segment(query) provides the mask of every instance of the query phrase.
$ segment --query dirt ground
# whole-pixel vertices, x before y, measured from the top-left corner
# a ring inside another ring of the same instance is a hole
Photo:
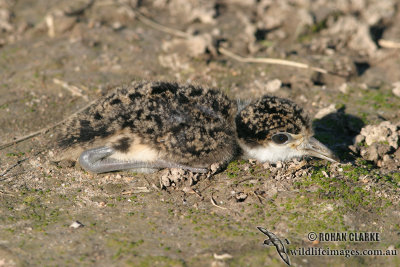
[[[400,142],[400,3],[395,0],[317,0],[202,0],[73,0],[0,0],[0,266],[286,266],[274,246],[262,245],[267,237],[255,228],[260,225],[277,235],[288,249],[311,248],[397,251],[397,256],[289,256],[292,266],[323,266],[400,265]],[[339,155],[343,163],[335,164],[315,159],[264,165],[253,161],[234,161],[223,171],[213,176],[194,179],[190,174],[164,170],[153,174],[125,172],[96,175],[88,173],[78,167],[53,164],[51,146],[59,123],[118,85],[141,79],[189,82],[219,88],[233,98],[252,99],[265,94],[272,94],[292,99],[307,110],[312,118],[316,137]],[[375,232],[381,240],[373,242],[335,241],[309,241],[309,232],[322,233]],[[243,62],[243,58],[277,58],[303,63],[318,69],[260,63]],[[37,131],[41,131],[22,142],[12,141]]]

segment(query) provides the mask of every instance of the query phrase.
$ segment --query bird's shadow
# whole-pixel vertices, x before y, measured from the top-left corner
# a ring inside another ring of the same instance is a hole
[[[362,119],[356,116],[345,113],[345,107],[342,107],[334,113],[329,114],[320,119],[315,119],[312,124],[316,138],[327,146],[338,155],[342,162],[347,162],[355,160],[355,158],[351,153],[349,146],[353,144],[355,136],[359,134],[362,128],[365,124]]]

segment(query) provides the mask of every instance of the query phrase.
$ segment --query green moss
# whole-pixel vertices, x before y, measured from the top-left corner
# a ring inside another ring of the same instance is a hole
[[[335,109],[338,110],[342,110],[343,108],[343,111],[346,107],[345,104],[341,103],[337,103],[335,106]]]
[[[327,19],[329,18],[325,18],[325,19],[304,28],[303,33],[298,36],[297,41],[301,43],[303,43],[311,41],[314,35],[318,34],[321,31],[327,28]]]
[[[396,172],[398,173],[393,173],[392,176],[392,180],[396,182],[398,185],[400,182],[400,173]]]
[[[8,108],[8,103],[3,103],[5,104],[0,105],[0,110],[3,110]]]
[[[229,178],[233,178],[237,177],[241,170],[239,161],[234,161],[230,163],[229,164],[226,170],[226,173]]]
[[[6,156],[9,157],[20,157],[25,155],[25,153],[23,152],[17,152],[13,153],[15,152],[9,152],[11,153],[7,153]]]
[[[391,109],[391,110],[400,108],[400,105],[396,98],[390,90],[386,90],[380,89],[378,90],[364,90],[360,102],[361,105],[363,105],[371,107],[375,110],[387,109]]]
[[[343,168],[344,172],[343,175],[353,180],[354,181],[358,181],[359,178],[364,175],[368,175],[370,173],[371,169],[367,168],[350,166],[344,166]]]
[[[380,202],[378,198],[374,196],[371,192],[366,190],[358,183],[358,179],[363,175],[369,175],[371,170],[362,167],[346,166],[343,167],[344,170],[343,175],[349,179],[345,179],[338,177],[325,177],[324,172],[329,175],[329,166],[316,166],[315,169],[310,177],[306,177],[300,182],[296,183],[296,187],[303,189],[303,192],[312,185],[317,185],[319,190],[315,191],[320,199],[330,199],[343,202],[345,208],[353,210],[364,207],[365,208],[373,209],[377,210]]]
[[[127,239],[112,238],[114,239],[111,239],[107,240],[107,246],[111,249],[117,251],[112,255],[112,259],[115,260],[120,258],[124,256],[125,255],[137,255],[136,251],[135,250],[136,248],[144,243],[144,240],[141,239],[137,241],[125,240]]]
[[[317,33],[321,31],[322,30],[327,28],[327,19],[325,19],[321,21],[312,25],[311,28],[311,32],[313,33]]]
[[[299,35],[297,39],[298,42],[301,43],[306,43],[312,40],[313,37],[312,34],[308,33],[304,33],[304,34]]]
[[[263,40],[259,42],[260,45],[267,48],[270,47],[274,46],[275,44],[276,43],[268,40]]]
[[[36,201],[36,197],[34,196],[28,196],[24,198],[23,201],[24,203],[29,205],[35,202]]]
[[[382,176],[381,179],[397,187],[400,187],[400,173],[396,172],[397,173],[393,173]]]
[[[371,115],[371,111],[390,112],[394,110],[400,109],[400,103],[389,89],[381,88],[377,90],[369,89],[368,90],[355,87],[349,87],[348,93],[344,94],[339,94],[334,97],[340,100],[344,104],[345,104],[352,109],[352,113],[354,111],[364,124],[368,124],[372,123],[370,113]]]
[[[10,228],[6,228],[5,230],[13,234],[15,231],[15,229]]]

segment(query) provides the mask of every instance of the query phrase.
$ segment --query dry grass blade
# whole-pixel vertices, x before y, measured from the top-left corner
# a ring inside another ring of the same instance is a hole
[[[134,187],[133,190],[130,190],[122,192],[122,195],[127,195],[141,193],[147,193],[152,192],[146,187]]]
[[[382,39],[381,38],[378,42],[378,43],[381,47],[388,48],[395,48],[400,49],[400,42],[396,42],[388,40]]]
[[[190,36],[190,34],[168,27],[162,25],[148,18],[136,10],[134,10],[135,14],[136,14],[138,19],[143,23],[153,28],[163,32],[177,36],[183,38],[189,38]]]
[[[2,177],[6,176],[7,173],[17,166],[21,164],[32,157],[34,157],[38,155],[44,151],[42,150],[35,153],[35,154],[29,157],[27,157],[23,159],[18,160],[17,162],[8,168],[1,174],[0,173],[0,177]],[[5,179],[0,179],[0,181],[3,181],[7,179]]]
[[[259,63],[280,65],[296,67],[297,68],[311,69],[312,70],[321,73],[326,74],[329,72],[326,70],[321,68],[313,67],[303,63],[281,59],[271,58],[250,58],[242,57],[231,52],[223,48],[219,48],[218,51],[222,54],[229,57],[234,59],[240,62],[251,63]],[[132,9],[135,13],[140,21],[149,26],[157,30],[170,34],[174,35],[178,37],[187,39],[191,37],[191,35],[185,32],[181,31],[162,25],[159,23],[148,18],[133,8]]]
[[[317,72],[322,73],[327,75],[328,71],[321,68],[313,67],[303,63],[292,61],[282,59],[270,58],[261,58],[243,57],[233,53],[223,48],[219,48],[219,52],[224,55],[236,60],[240,62],[249,63],[258,63],[271,64],[289,66],[299,68],[310,69]]]
[[[220,255],[215,253],[213,255],[215,259],[219,260],[223,260],[232,259],[233,257],[233,256],[227,253],[221,254]]]
[[[226,209],[224,210],[228,209],[224,207],[218,205],[213,197],[213,196],[212,194],[210,198],[212,205],[213,205],[221,209]]]
[[[255,196],[256,196],[256,197],[261,205],[262,203],[263,205],[262,199],[265,200],[267,200],[265,198],[260,195],[255,191],[250,192]]]
[[[11,170],[22,163],[23,162],[29,159],[31,157],[29,157],[19,160],[14,164],[8,168],[1,174],[0,173],[0,177],[3,177],[4,176]],[[1,181],[4,179],[0,180]]]
[[[38,131],[34,132],[22,137],[10,142],[0,145],[0,150],[1,150],[8,147],[21,142],[26,140],[37,136],[45,132],[46,132],[47,128],[46,129],[42,129]]]
[[[64,81],[62,81],[56,78],[54,78],[53,81],[55,84],[59,85],[63,88],[69,91],[73,96],[77,96],[81,97],[86,101],[88,101],[88,97],[86,95],[82,94],[82,90],[75,86],[71,85]]]
[[[29,134],[25,136],[19,138],[7,143],[0,145],[0,150],[21,142],[26,140],[37,136],[45,133],[63,123],[70,119],[72,117],[86,109],[96,101],[92,101],[85,106],[74,113],[63,120],[51,126]]]

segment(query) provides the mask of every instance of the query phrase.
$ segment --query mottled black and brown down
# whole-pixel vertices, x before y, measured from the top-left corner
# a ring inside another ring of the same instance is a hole
[[[273,134],[279,132],[286,132],[296,134],[309,129],[309,122],[302,109],[289,100],[271,96],[265,96],[258,100],[252,102],[238,112],[238,106],[236,101],[230,99],[221,91],[188,84],[181,84],[170,82],[134,82],[129,86],[117,88],[91,106],[85,111],[66,123],[62,129],[58,145],[63,150],[77,148],[81,149],[79,153],[86,149],[104,145],[108,142],[116,151],[123,153],[130,150],[132,145],[144,145],[159,152],[160,159],[166,161],[194,167],[208,167],[215,162],[228,162],[240,154],[239,141],[250,146],[269,142]]]
[[[260,99],[252,102],[239,112],[236,118],[236,125],[238,137],[240,139],[248,145],[253,146],[268,142],[275,133],[280,132],[286,132],[292,134],[298,134],[302,132],[311,132],[309,119],[302,109],[292,101],[274,96],[265,95]]]
[[[131,138],[138,138],[141,144],[147,145],[163,154],[165,160],[196,167],[208,166],[214,162],[227,161],[234,157],[238,150],[234,124],[234,117],[237,111],[236,103],[228,98],[218,90],[206,89],[193,85],[183,85],[167,82],[136,82],[129,86],[118,88],[97,102],[66,124],[59,140],[59,146],[64,149],[71,147],[83,146],[86,150],[93,143],[115,136],[122,135],[119,139],[113,142],[113,148],[121,152],[129,150],[129,145],[139,141]]]

